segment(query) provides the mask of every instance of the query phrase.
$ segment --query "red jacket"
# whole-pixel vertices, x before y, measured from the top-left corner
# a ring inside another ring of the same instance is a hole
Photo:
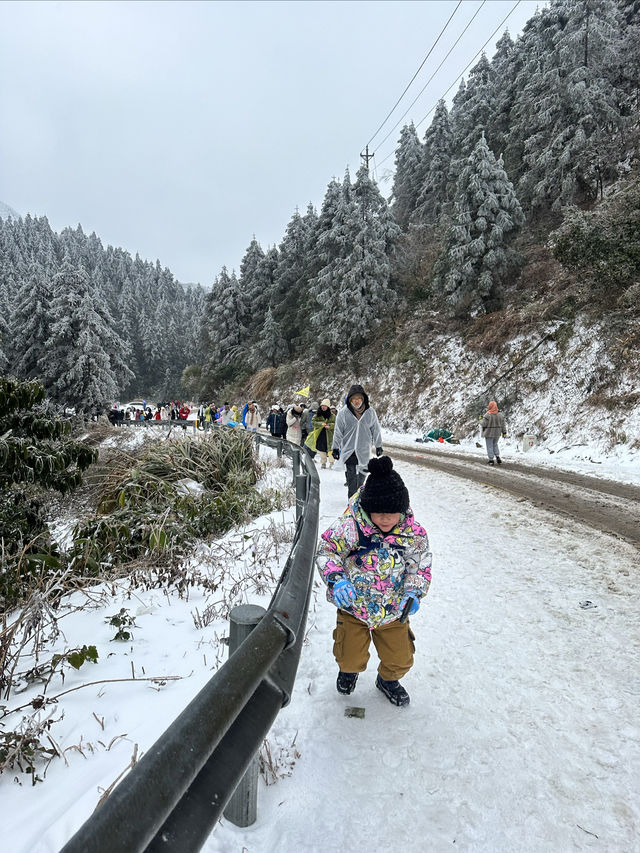
[[[179,418],[182,419],[186,420],[187,419],[189,414],[190,414],[190,408],[186,406],[182,406],[179,411]]]

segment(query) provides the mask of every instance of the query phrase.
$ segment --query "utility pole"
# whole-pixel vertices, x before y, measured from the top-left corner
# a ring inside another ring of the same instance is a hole
[[[369,168],[369,160],[373,159],[374,154],[369,154],[368,144],[365,149],[365,153],[360,154],[361,159],[363,160],[368,172]]]

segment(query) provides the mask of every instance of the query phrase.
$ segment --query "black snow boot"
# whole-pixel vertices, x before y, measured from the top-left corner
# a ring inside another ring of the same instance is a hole
[[[383,692],[392,704],[400,707],[408,705],[410,701],[410,697],[406,691],[397,680],[389,681],[385,681],[378,674],[376,681],[376,687]]]
[[[498,464],[498,465],[502,464],[502,461],[500,457],[496,457],[496,461]]]
[[[489,465],[494,465],[494,461],[493,459],[489,459],[488,462]]]
[[[358,677],[358,673],[350,673],[339,671],[336,683],[337,690],[340,694],[347,695],[351,694],[354,691]]]

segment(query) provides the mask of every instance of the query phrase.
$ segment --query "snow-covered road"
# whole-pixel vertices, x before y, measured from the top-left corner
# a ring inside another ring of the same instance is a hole
[[[640,745],[638,655],[640,634],[638,553],[630,547],[490,489],[400,462],[396,465],[409,486],[414,512],[429,532],[434,558],[432,588],[411,624],[417,636],[416,665],[403,681],[412,697],[409,709],[395,709],[375,688],[375,652],[353,695],[341,698],[335,691],[336,668],[331,651],[335,612],[318,585],[309,618],[308,635],[291,704],[281,712],[270,735],[271,747],[292,774],[260,792],[256,825],[240,830],[223,821],[205,846],[208,853],[316,851],[326,853],[359,847],[370,850],[501,852],[593,850],[619,852],[640,850]],[[321,530],[343,510],[346,494],[341,471],[321,471]],[[365,708],[365,719],[344,717],[344,708],[355,705]]]
[[[355,849],[412,853],[565,853],[575,851],[634,853],[640,850],[640,687],[638,673],[640,634],[638,552],[626,544],[538,508],[491,487],[399,461],[396,466],[409,486],[414,512],[429,532],[433,554],[433,584],[412,624],[417,637],[416,665],[403,681],[412,698],[409,708],[396,709],[375,688],[376,652],[351,697],[337,695],[331,638],[336,616],[318,579],[310,611],[307,634],[291,704],[279,714],[267,741],[278,782],[259,789],[258,820],[252,828],[238,829],[223,818],[204,847],[205,853],[327,853]],[[92,605],[76,592],[61,624],[64,634],[42,657],[90,642],[99,648],[99,662],[53,679],[47,695],[61,694],[60,702],[43,710],[59,719],[51,733],[65,754],[48,765],[45,781],[32,787],[26,774],[6,773],[0,777],[1,850],[10,853],[56,853],[96,806],[102,795],[129,765],[134,747],[144,753],[204,684],[227,651],[220,641],[229,628],[223,619],[196,627],[193,616],[204,611],[211,596],[195,586],[186,599],[172,590],[91,591]],[[321,470],[321,530],[343,511],[347,500],[342,470]],[[136,616],[131,641],[116,643],[108,617],[122,606]],[[216,576],[235,584],[239,562],[220,574],[219,555],[214,560]],[[11,703],[28,703],[43,687],[36,682]],[[140,675],[177,677],[162,687],[140,680]],[[206,574],[205,549],[196,549],[191,563]],[[365,708],[365,719],[344,717],[347,705]],[[282,543],[271,562],[284,564],[289,545]],[[250,592],[248,602],[266,604],[269,596]],[[293,518],[293,510],[272,514],[277,523]],[[288,468],[273,469],[268,476],[281,475],[290,483]],[[252,525],[256,530],[270,521],[265,517]]]

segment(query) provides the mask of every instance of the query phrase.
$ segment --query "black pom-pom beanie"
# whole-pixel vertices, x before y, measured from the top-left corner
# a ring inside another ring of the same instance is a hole
[[[369,475],[360,492],[360,505],[367,514],[376,513],[406,513],[409,507],[409,493],[401,477],[393,468],[393,463],[390,457],[386,456],[370,459],[368,466]]]

